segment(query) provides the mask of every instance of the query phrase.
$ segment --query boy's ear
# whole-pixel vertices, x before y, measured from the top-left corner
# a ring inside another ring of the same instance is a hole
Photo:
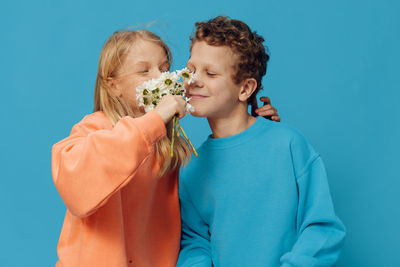
[[[257,86],[257,81],[253,78],[247,78],[242,82],[242,86],[239,93],[239,100],[244,102],[247,101],[248,97],[249,99],[255,90],[256,90]]]
[[[109,77],[108,79],[107,77],[107,82],[109,89],[110,87],[110,92],[115,96],[121,96],[122,94],[121,90],[120,90],[118,85],[116,83],[114,79]]]

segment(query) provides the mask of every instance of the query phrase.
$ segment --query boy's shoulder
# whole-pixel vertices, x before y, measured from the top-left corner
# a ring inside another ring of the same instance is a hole
[[[296,128],[284,122],[275,122],[262,117],[258,119],[262,125],[260,128],[260,132],[259,137],[263,139],[263,141],[272,143],[276,143],[277,141],[286,143],[288,142],[292,144],[301,143],[309,143],[308,139]]]
[[[286,149],[290,153],[292,161],[293,166],[297,177],[301,176],[304,171],[311,162],[320,157],[319,153],[314,147],[309,140],[300,131],[293,127],[285,123],[279,122],[266,122],[266,124],[272,125],[271,130],[273,133],[273,138],[267,141],[274,145],[281,143],[285,144],[285,147],[281,146],[280,149]]]
[[[277,140],[289,142],[291,149],[310,150],[314,150],[311,143],[308,138],[303,135],[301,131],[290,125],[286,123],[282,122],[274,122],[263,118],[263,123],[266,125],[270,125],[269,130],[270,128],[271,134],[276,139],[272,139],[268,142],[276,142]]]

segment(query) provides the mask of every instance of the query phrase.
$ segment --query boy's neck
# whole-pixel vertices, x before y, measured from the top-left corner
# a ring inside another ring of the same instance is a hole
[[[252,116],[245,109],[245,112],[242,111],[235,114],[232,114],[226,117],[220,118],[207,118],[209,124],[212,131],[212,138],[220,138],[232,136],[244,131],[250,127],[256,120],[256,118]]]

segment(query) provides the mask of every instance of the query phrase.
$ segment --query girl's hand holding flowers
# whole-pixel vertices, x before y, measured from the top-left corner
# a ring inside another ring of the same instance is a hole
[[[185,94],[186,90],[184,85],[186,82],[190,84],[193,79],[193,75],[187,68],[173,72],[163,72],[159,78],[150,80],[145,82],[136,88],[137,93],[136,97],[140,106],[144,107],[145,111],[147,112],[154,109],[162,118],[165,123],[168,123],[172,117],[173,122],[171,146],[171,157],[173,157],[173,149],[175,134],[178,138],[181,133],[188,144],[192,149],[193,153],[197,156],[197,152],[179,123],[179,119],[185,116],[186,114],[194,111],[194,108],[187,102],[191,99],[186,98]]]
[[[175,114],[179,116],[179,118],[183,118],[186,114],[186,104],[187,104],[183,97],[179,95],[178,96],[172,95],[166,95],[161,98],[161,99],[154,110],[160,115],[166,125],[171,120]]]

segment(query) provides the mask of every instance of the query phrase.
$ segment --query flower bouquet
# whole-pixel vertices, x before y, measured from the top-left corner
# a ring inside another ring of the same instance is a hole
[[[186,108],[187,113],[191,113],[194,111],[194,107],[188,103],[191,100],[185,96],[186,90],[183,83],[186,81],[190,84],[193,80],[193,75],[186,67],[184,69],[172,72],[163,72],[158,79],[152,79],[144,83],[136,88],[136,97],[140,106],[144,107],[145,112],[152,110],[157,106],[163,96],[168,94],[175,95],[181,95],[187,103]],[[173,120],[171,147],[171,157],[173,157],[173,150],[175,134],[179,137],[181,132],[186,141],[193,151],[196,157],[198,156],[197,152],[181,126],[180,126],[178,117],[174,115]]]

